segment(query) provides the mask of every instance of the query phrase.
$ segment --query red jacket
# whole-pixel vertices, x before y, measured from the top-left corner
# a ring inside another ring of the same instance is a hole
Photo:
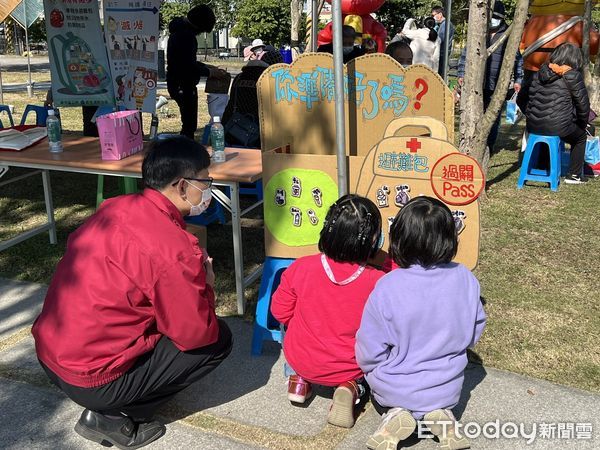
[[[214,291],[205,281],[204,263],[206,256],[193,235],[185,231],[185,224],[179,211],[163,194],[148,188],[143,193],[123,196],[105,201],[96,213],[69,237],[65,255],[59,263],[47,293],[42,312],[32,327],[38,358],[65,382],[80,387],[98,387],[122,376],[134,363],[139,356],[153,349],[164,334],[183,352],[215,343],[218,337],[218,323],[215,315]]]
[[[364,307],[368,298],[376,283],[386,273],[368,266],[358,278],[345,286],[339,286],[330,281],[321,263],[321,254],[298,258],[282,275],[280,285],[272,297],[271,312],[275,318],[287,327],[283,344],[286,360],[299,375],[311,382],[329,386],[336,386],[344,382],[362,377],[362,372],[357,364],[355,356],[355,336],[360,324]],[[357,264],[337,263],[328,258],[335,280],[342,281],[351,276],[358,268]]]

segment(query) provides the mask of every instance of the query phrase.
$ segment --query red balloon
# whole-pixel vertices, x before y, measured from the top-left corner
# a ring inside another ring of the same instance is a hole
[[[342,0],[341,3],[342,13],[345,15],[353,14],[351,15],[361,15],[359,16],[367,15],[379,9],[385,2],[385,0]],[[331,3],[331,0],[328,0],[328,3]]]

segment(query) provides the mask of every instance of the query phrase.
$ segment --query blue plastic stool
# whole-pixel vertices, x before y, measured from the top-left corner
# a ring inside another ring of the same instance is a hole
[[[211,205],[205,212],[200,215],[196,216],[188,216],[184,218],[185,222],[188,223],[197,225],[206,226],[214,222],[225,224],[225,217],[223,209],[220,203],[214,200]]]
[[[528,138],[524,156],[522,161],[517,188],[522,189],[526,181],[548,182],[552,191],[557,191],[560,182],[561,168],[561,151],[564,147],[559,136],[543,136],[530,133]],[[549,170],[537,169],[534,167],[538,160],[540,149],[540,144],[545,144],[548,149],[550,157],[550,166]]]
[[[7,106],[9,105],[0,105],[0,112],[4,111],[7,113],[11,127],[14,127],[14,121],[9,107]],[[0,122],[0,128],[4,128],[4,127],[1,121]]]
[[[27,116],[31,112],[36,114],[36,121],[35,125],[40,126],[46,126],[46,121],[48,114],[48,110],[46,107],[42,106],[28,104],[25,109],[22,116],[21,120],[20,125],[25,125]]]
[[[257,201],[263,200],[263,187],[262,180],[259,180],[253,183],[240,183],[240,189],[239,191],[240,195],[251,195],[256,196]],[[231,199],[231,192],[229,187],[226,187],[225,194]]]
[[[270,257],[266,257],[263,267],[263,272],[260,286],[255,318],[251,348],[251,354],[256,357],[262,353],[262,346],[264,340],[282,343],[282,333],[280,329],[280,325],[273,317],[270,312],[271,297],[279,284],[282,272],[294,262],[294,259],[287,259]]]

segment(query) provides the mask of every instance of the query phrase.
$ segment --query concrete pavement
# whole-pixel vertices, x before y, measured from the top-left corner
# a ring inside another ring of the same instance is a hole
[[[258,448],[281,449],[363,449],[367,438],[376,428],[381,419],[370,405],[366,406],[353,429],[347,430],[327,425],[326,418],[332,392],[323,388],[307,407],[294,407],[287,403],[282,353],[278,344],[266,343],[261,357],[250,357],[250,344],[252,325],[239,318],[227,318],[236,340],[233,353],[221,366],[207,377],[189,388],[160,410],[160,417],[167,425],[167,434],[147,448],[155,449],[192,448],[215,449],[251,449]],[[497,419],[500,438],[473,437],[471,441],[473,449],[541,449],[560,448],[589,449],[600,448],[600,395],[595,394],[477,365],[470,365],[466,373],[466,380],[461,401],[455,411],[472,437],[485,423],[488,436],[495,434],[494,427]],[[5,449],[31,448],[38,449],[74,448],[88,449],[101,447],[80,437],[72,429],[82,410],[50,384],[37,362],[29,329],[42,304],[46,286],[0,279],[0,441]],[[404,444],[416,449],[433,449],[438,447],[434,440],[414,437]],[[524,434],[514,430],[511,423],[523,426]],[[530,446],[525,435],[533,439]]]

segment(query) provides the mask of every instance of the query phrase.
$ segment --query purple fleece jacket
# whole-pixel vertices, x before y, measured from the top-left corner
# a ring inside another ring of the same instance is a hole
[[[367,302],[356,338],[356,359],[366,376],[376,402],[383,406],[404,408],[412,412],[415,418],[420,419],[424,414],[439,408],[452,408],[458,403],[464,378],[464,370],[467,364],[466,349],[475,345],[485,327],[486,317],[480,299],[480,288],[477,278],[462,264],[451,263],[427,269],[421,266],[414,265],[406,269],[396,269],[380,279]]]

